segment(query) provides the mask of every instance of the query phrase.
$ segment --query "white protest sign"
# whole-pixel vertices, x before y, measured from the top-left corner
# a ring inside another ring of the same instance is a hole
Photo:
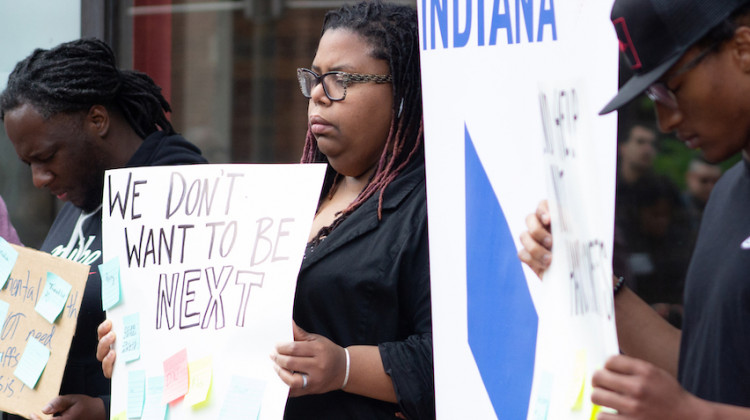
[[[237,383],[254,383],[253,394],[243,396],[254,403],[244,407],[250,418],[281,419],[289,389],[278,377],[269,356],[277,342],[292,341],[292,309],[297,277],[318,199],[325,169],[325,165],[198,165],[164,167],[130,168],[107,171],[105,178],[103,221],[104,262],[119,258],[122,297],[107,313],[115,326],[117,356],[112,384],[112,418],[136,417],[137,413],[164,413],[164,404],[170,402],[166,416],[173,419],[216,419],[233,412],[237,402]]]
[[[418,0],[419,14],[429,212],[436,400],[437,418],[564,419],[590,419],[594,409],[589,399],[591,375],[617,348],[611,297],[611,259],[614,198],[616,117],[598,117],[597,112],[616,92],[618,56],[617,41],[608,18],[612,1],[578,0],[557,3],[551,0]],[[543,283],[516,257],[525,218],[543,198],[550,198],[556,229],[561,211],[571,215],[565,235],[555,230],[554,264]],[[561,141],[568,146],[560,149],[548,145]],[[564,188],[556,196],[553,187]]]

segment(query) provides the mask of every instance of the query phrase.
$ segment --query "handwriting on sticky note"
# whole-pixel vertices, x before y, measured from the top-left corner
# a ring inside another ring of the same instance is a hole
[[[185,403],[189,405],[195,405],[204,402],[207,398],[211,386],[212,376],[212,369],[213,369],[211,355],[189,363],[188,367],[189,375],[189,389],[188,393],[185,397]]]
[[[142,416],[144,403],[145,391],[145,371],[141,370],[133,370],[128,372],[128,389],[127,412],[128,418],[139,418]]]
[[[188,391],[189,382],[188,381],[188,373],[187,350],[183,349],[167,359],[163,362],[164,376],[164,385],[163,402],[169,403],[185,395]]]
[[[101,291],[102,295],[102,306],[104,311],[108,310],[119,303],[121,295],[119,258],[116,257],[98,266],[100,274],[102,287]]]
[[[123,331],[122,347],[120,351],[125,361],[129,362],[140,358],[140,322],[139,313],[134,313],[123,317],[124,330]]]
[[[229,389],[227,393],[219,415],[219,420],[225,420],[241,418],[246,418],[255,419],[258,415],[266,385],[265,381],[259,379],[240,376],[232,376],[230,383]]]
[[[50,357],[50,351],[44,345],[34,338],[30,337],[27,342],[26,346],[19,362],[13,374],[22,381],[27,387],[34,389]]]
[[[145,403],[143,413],[143,418],[148,419],[161,420],[165,420],[167,404],[163,402],[163,396],[164,380],[163,376],[157,376],[153,377],[149,377],[147,381]]]
[[[68,299],[72,286],[54,273],[48,272],[44,288],[35,309],[42,316],[51,323],[54,323],[56,319],[62,311]]]
[[[18,252],[4,239],[0,237],[0,289],[4,288],[18,257]]]

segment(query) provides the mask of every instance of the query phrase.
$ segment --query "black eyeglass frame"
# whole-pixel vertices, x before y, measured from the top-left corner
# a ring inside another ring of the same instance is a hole
[[[297,68],[297,76],[301,91],[304,97],[311,100],[312,90],[317,84],[322,84],[326,97],[332,101],[341,101],[346,98],[347,88],[351,83],[370,83],[383,84],[392,82],[392,75],[365,74],[359,73],[350,73],[339,71],[333,71],[324,73],[319,75],[315,72],[306,68]],[[344,89],[341,98],[336,98],[332,97],[328,90],[326,83],[324,83],[324,78],[331,75],[337,75]],[[304,74],[305,73],[311,74],[315,79],[315,84],[310,87],[310,92],[305,93],[306,80]]]
[[[712,53],[716,52],[724,40],[718,40],[707,47],[668,78],[663,81],[653,83],[645,90],[645,94],[654,102],[658,102],[671,109],[676,110],[678,109],[677,99],[675,91],[668,87],[669,82],[695,68],[707,57]]]

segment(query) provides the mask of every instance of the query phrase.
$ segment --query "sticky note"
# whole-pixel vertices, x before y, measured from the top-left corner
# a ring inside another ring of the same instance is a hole
[[[120,300],[121,296],[120,271],[119,258],[116,257],[106,262],[98,265],[101,279],[102,306],[104,311],[108,310],[117,304]]]
[[[166,416],[167,404],[163,402],[164,376],[156,376],[154,377],[149,377],[147,381],[146,390],[145,403],[143,413],[143,419],[164,420]]]
[[[596,420],[597,416],[597,414],[601,411],[601,407],[595,404],[594,404],[592,409],[592,413],[590,417],[590,420]]]
[[[14,266],[18,256],[18,252],[4,239],[0,237],[0,289],[4,288]]]
[[[164,381],[163,402],[169,403],[185,395],[188,391],[189,382],[188,381],[188,373],[187,350],[183,349],[167,359],[163,362],[164,376]]]
[[[241,418],[257,419],[259,413],[266,382],[262,380],[258,379],[240,376],[232,376],[227,394],[219,415],[219,420],[227,420]]]
[[[29,337],[26,346],[19,362],[13,374],[30,388],[34,389],[40,376],[45,368],[50,356],[50,351],[40,342],[33,337]]]
[[[140,328],[139,313],[134,313],[123,317],[123,328],[124,326],[122,344],[120,351],[124,360],[127,362],[140,359]]]
[[[187,404],[192,406],[204,402],[207,398],[211,386],[212,376],[212,356],[208,356],[201,359],[188,363],[189,381],[189,389],[184,401]]]
[[[586,349],[580,349],[576,351],[571,380],[568,391],[571,403],[571,410],[576,411],[580,411],[583,407],[585,386],[586,382]]]
[[[54,323],[64,307],[66,303],[71,290],[72,286],[54,273],[48,272],[45,285],[35,309],[41,315],[50,323]]]
[[[128,388],[127,411],[127,418],[141,418],[143,411],[145,392],[145,371],[141,370],[128,371]]]
[[[554,377],[550,372],[544,371],[539,374],[535,402],[533,409],[533,415],[531,418],[534,420],[546,420],[548,415],[551,399]]]
[[[123,411],[114,416],[112,420],[125,420],[127,419],[126,412],[127,411]]]

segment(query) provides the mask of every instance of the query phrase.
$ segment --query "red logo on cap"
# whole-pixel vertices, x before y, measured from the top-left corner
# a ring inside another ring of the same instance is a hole
[[[613,22],[619,41],[619,49],[625,54],[628,61],[631,65],[631,69],[636,70],[641,68],[642,64],[631,38],[627,25],[623,16],[613,20]]]

